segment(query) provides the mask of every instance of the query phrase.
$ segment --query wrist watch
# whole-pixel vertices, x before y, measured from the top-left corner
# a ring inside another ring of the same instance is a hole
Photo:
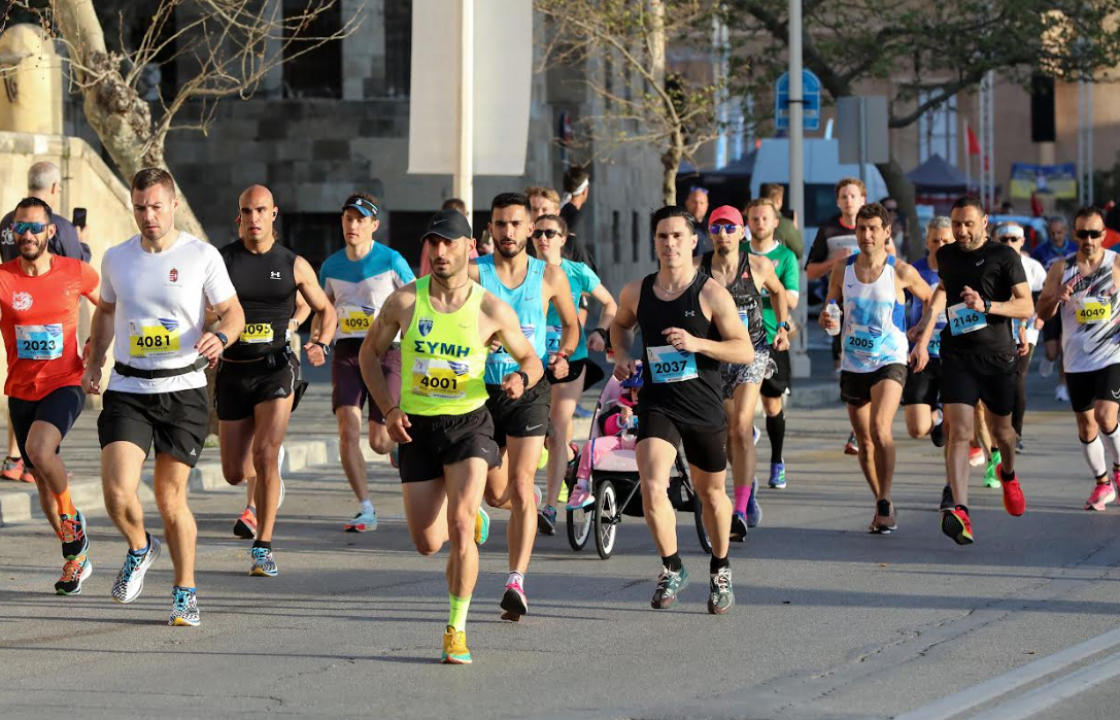
[[[987,298],[983,298],[983,303],[984,313],[990,313],[992,305],[992,301]]]
[[[521,370],[518,370],[517,373],[521,378],[523,382],[523,386],[526,390],[530,386],[528,374]]]
[[[229,342],[228,337],[224,333],[220,331],[215,331],[214,335],[220,342],[224,348],[228,346]]]
[[[789,331],[791,325],[786,321],[782,321],[776,324],[776,329],[779,330],[784,329]]]
[[[330,356],[331,349],[329,345],[320,341],[316,340],[317,341],[313,341],[315,345],[318,345],[322,350],[325,356]]]

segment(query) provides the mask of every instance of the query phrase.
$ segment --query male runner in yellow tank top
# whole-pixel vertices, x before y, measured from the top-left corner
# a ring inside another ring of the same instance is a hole
[[[502,387],[508,396],[515,400],[544,376],[541,362],[522,332],[514,310],[469,278],[467,268],[472,233],[465,216],[450,209],[434,215],[425,233],[424,249],[432,263],[432,272],[390,294],[362,344],[359,359],[363,379],[384,417],[390,437],[400,444],[399,458],[405,514],[414,546],[424,556],[438,552],[445,542],[451,542],[447,570],[450,614],[443,640],[442,662],[460,664],[472,662],[464,631],[467,611],[478,573],[478,545],[486,539],[489,521],[480,507],[488,469],[500,462],[491,417],[485,406],[488,395],[483,376],[490,342],[499,340],[521,367],[503,378]],[[380,366],[380,356],[388,351],[397,333],[401,332],[402,373],[400,406],[395,405]]]

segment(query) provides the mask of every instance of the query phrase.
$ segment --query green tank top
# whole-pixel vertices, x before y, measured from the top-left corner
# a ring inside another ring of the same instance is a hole
[[[429,296],[430,276],[424,276],[416,280],[416,301],[412,319],[401,340],[402,368],[401,408],[405,413],[426,416],[466,414],[484,405],[488,396],[484,381],[488,349],[481,341],[478,325],[485,290],[479,284],[472,282],[471,294],[459,309],[451,313],[442,313],[432,307]]]

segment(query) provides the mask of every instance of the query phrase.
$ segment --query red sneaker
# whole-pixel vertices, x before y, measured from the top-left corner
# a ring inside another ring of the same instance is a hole
[[[941,519],[941,531],[960,545],[972,544],[973,540],[970,519],[968,513],[964,508],[959,506],[943,511]]]
[[[0,470],[0,477],[7,480],[14,481],[19,481],[24,472],[24,467],[22,458],[9,456],[4,459],[2,467]]]
[[[1017,517],[1023,515],[1026,509],[1026,501],[1016,475],[1009,481],[1003,481],[1002,464],[997,467],[997,475],[1002,480],[1003,503],[1006,511],[1011,515]]]

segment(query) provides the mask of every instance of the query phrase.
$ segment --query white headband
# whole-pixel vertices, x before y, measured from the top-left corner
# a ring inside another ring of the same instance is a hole
[[[573,197],[580,194],[589,188],[590,182],[589,178],[585,178],[571,193],[565,192],[561,199],[561,205],[565,205],[571,201]]]

